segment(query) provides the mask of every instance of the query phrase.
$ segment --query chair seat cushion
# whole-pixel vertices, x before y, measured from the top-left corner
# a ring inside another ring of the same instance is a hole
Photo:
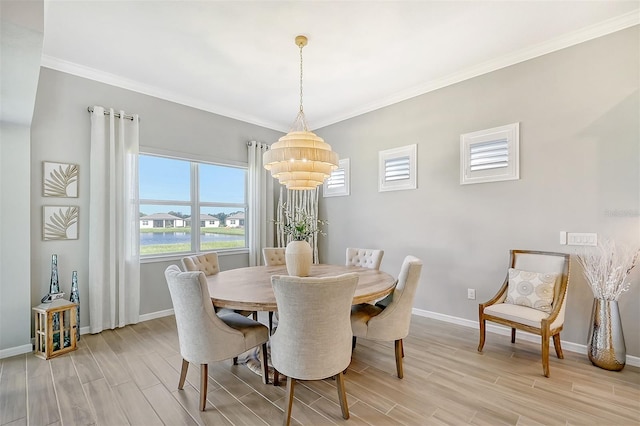
[[[351,322],[353,335],[356,337],[366,337],[367,333],[367,322],[373,317],[381,313],[383,309],[377,306],[366,303],[355,305],[351,307]]]
[[[539,310],[523,306],[507,303],[498,303],[484,308],[484,314],[507,320],[516,322],[534,327],[540,328],[542,319],[548,318],[549,314]]]
[[[226,312],[218,314],[219,317],[225,324],[234,329],[241,332],[245,336],[246,348],[247,350],[266,342],[269,338],[269,332],[268,327],[258,322],[239,314],[231,312]]]

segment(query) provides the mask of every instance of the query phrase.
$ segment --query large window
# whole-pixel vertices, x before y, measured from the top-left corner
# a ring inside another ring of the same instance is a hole
[[[175,254],[197,253],[206,251],[243,248],[247,247],[245,223],[246,205],[246,168],[235,167],[141,154],[139,158],[140,237],[140,256],[157,256]]]

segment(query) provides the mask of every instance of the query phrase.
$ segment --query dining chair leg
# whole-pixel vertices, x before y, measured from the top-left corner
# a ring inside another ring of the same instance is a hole
[[[512,326],[511,333],[511,343],[513,344],[515,343],[516,335],[516,328],[513,328]]]
[[[252,313],[252,317],[254,321],[258,321],[258,315],[257,311],[253,311]]]
[[[350,415],[349,414],[348,404],[347,401],[344,381],[344,377],[342,371],[336,375],[336,378],[338,395],[342,412],[343,419],[349,419]]]
[[[178,388],[180,390],[182,390],[184,385],[189,364],[189,362],[184,359],[182,361],[181,373],[179,381]]]
[[[263,343],[261,347],[261,368],[263,383],[265,384],[269,384],[268,369],[267,343]]]
[[[563,352],[561,346],[560,335],[558,334],[554,334],[553,337],[554,345],[557,356],[560,359],[564,359]]]
[[[402,351],[402,339],[400,339],[395,341],[395,352],[396,364],[397,374],[398,378],[402,379],[403,377]]]
[[[291,378],[292,377],[287,377],[287,382],[285,402],[285,409],[283,425],[285,426],[289,426],[290,424],[291,417],[294,392],[295,383],[295,379]]]
[[[207,394],[208,374],[208,364],[201,364],[201,372],[200,395],[200,411],[205,411]]]
[[[356,345],[357,341],[357,340],[356,336],[353,336],[352,339],[352,351],[355,350]]]
[[[268,318],[269,334],[272,335],[273,331],[273,313],[274,312],[270,311],[268,313]]]
[[[279,387],[279,373],[275,367],[274,368],[274,376],[273,385],[277,387],[278,385]]]
[[[238,357],[233,357],[233,365],[238,365]]]
[[[404,349],[403,340],[400,340],[401,352],[402,358],[406,357],[405,356]]]

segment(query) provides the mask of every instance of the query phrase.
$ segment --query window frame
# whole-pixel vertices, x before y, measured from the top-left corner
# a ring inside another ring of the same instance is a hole
[[[379,192],[417,189],[417,144],[413,144],[406,146],[379,151]],[[405,179],[388,179],[387,170],[386,165],[388,161],[401,160],[408,157],[408,164],[407,171],[408,177]]]
[[[338,168],[332,172],[330,177],[326,179],[323,183],[323,197],[348,196],[350,195],[350,158],[344,158],[339,160]],[[344,175],[344,183],[339,186],[330,187],[330,181],[334,173],[341,171]]]
[[[243,162],[225,161],[211,159],[195,158],[185,154],[149,148],[140,147],[138,156],[149,156],[188,162],[190,166],[190,182],[189,201],[145,199],[139,197],[138,201],[139,205],[154,205],[183,206],[191,208],[191,250],[183,252],[170,252],[161,254],[145,255],[140,254],[140,263],[178,259],[189,256],[210,252],[212,250],[201,250],[200,230],[207,228],[200,225],[201,220],[195,221],[198,227],[194,228],[193,215],[197,214],[199,219],[201,207],[226,207],[237,208],[244,211],[246,216],[249,209],[248,200],[248,164]],[[245,203],[214,202],[200,201],[199,164],[242,169],[245,174],[243,195]],[[218,254],[248,253],[249,233],[245,222],[244,246],[236,248],[217,249]]]
[[[460,135],[460,185],[505,181],[520,179],[519,172],[519,122],[506,125],[464,134]],[[472,147],[487,144],[502,142],[506,140],[507,150],[507,155],[506,166],[475,170],[472,170]]]

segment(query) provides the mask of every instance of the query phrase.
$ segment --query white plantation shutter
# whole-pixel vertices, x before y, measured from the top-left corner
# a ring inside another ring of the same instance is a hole
[[[338,168],[331,173],[330,177],[325,180],[323,187],[323,197],[340,196],[350,195],[349,181],[350,175],[350,159],[348,158],[339,160]]]
[[[417,146],[416,144],[379,152],[379,191],[387,191],[413,189],[417,188],[417,172],[416,168]]]
[[[410,165],[410,160],[409,156],[405,156],[396,158],[385,160],[385,173],[384,175],[385,181],[391,181],[406,180],[410,179],[411,168]]]
[[[508,146],[508,141],[506,138],[494,141],[484,142],[473,144],[470,145],[470,170],[472,171],[499,168],[508,166],[508,155],[509,151]]]
[[[460,184],[468,184],[519,179],[519,122],[507,125],[461,135],[461,150],[460,159],[461,163]]]

